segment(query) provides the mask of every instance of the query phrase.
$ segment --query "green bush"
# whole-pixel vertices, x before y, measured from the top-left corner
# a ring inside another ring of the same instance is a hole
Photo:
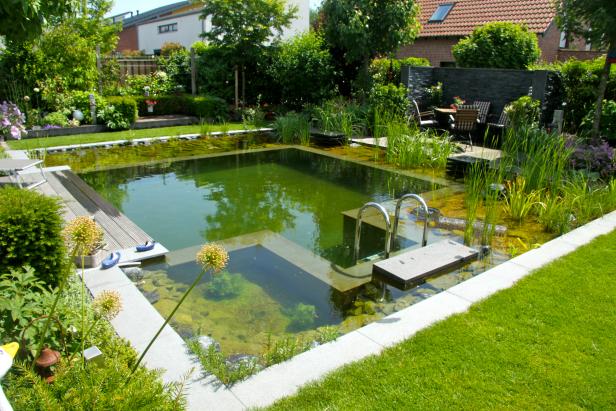
[[[371,112],[374,113],[375,111],[386,112],[398,116],[405,117],[409,111],[410,103],[407,95],[407,91],[406,87],[401,85],[399,86],[392,84],[388,84],[384,85],[375,85],[372,89],[369,96],[369,103],[371,107]]]
[[[129,129],[136,120],[138,115],[137,104],[134,98],[127,96],[121,97],[109,97],[107,100],[107,105],[99,109],[97,116],[105,125],[109,129],[114,130]]]
[[[521,126],[530,126],[537,125],[539,120],[541,101],[532,99],[530,96],[523,96],[506,106],[505,110],[508,116],[509,124],[512,128],[517,128]]]
[[[90,104],[89,97],[91,93],[94,97],[97,110],[106,106],[107,104],[106,100],[101,96],[98,93],[86,91],[73,91],[68,97],[68,101],[72,109],[76,109],[81,111],[84,115],[83,123],[91,124],[92,122]]]
[[[167,74],[173,86],[173,91],[177,92],[184,91],[190,91],[191,83],[191,73],[190,52],[177,43],[164,43],[161,52],[161,57],[159,57],[157,62],[159,69]]]
[[[609,141],[616,142],[616,101],[610,100],[603,100],[600,124],[600,134]],[[590,130],[592,129],[595,113],[595,105],[589,111],[582,121],[581,125],[583,130]]]
[[[0,190],[0,273],[6,273],[12,268],[29,265],[34,269],[37,276],[48,285],[56,286],[62,278],[65,259],[65,248],[62,235],[62,228],[61,207],[58,200],[45,196],[33,191],[7,187]]]
[[[46,115],[42,120],[42,125],[49,125],[63,127],[68,127],[68,119],[66,115],[62,112],[53,112]]]
[[[280,88],[282,103],[294,108],[299,108],[308,103],[316,105],[333,94],[335,87],[335,71],[331,56],[322,37],[314,32],[310,32],[282,44],[271,65],[268,70],[276,82],[275,86]]]
[[[557,63],[549,65],[538,66],[537,68],[552,70],[560,74],[565,92],[565,129],[571,132],[576,132],[579,128],[586,114],[592,109],[596,102],[601,73],[605,62],[605,57],[600,57],[594,60],[586,61],[574,59],[570,59],[563,63]],[[616,65],[612,65],[612,67],[604,98],[608,100],[616,101]]]
[[[492,22],[476,28],[471,35],[459,41],[452,49],[456,62],[460,67],[475,67],[521,69],[525,69],[537,61],[540,56],[540,51],[536,34],[529,31],[527,27],[508,22]]]
[[[369,70],[370,75],[374,84],[384,85],[389,83],[400,84],[401,80],[401,70],[402,66],[431,66],[428,60],[424,58],[414,57],[408,57],[406,58],[400,59],[378,58],[373,60],[370,65]]]
[[[198,96],[193,98],[192,99],[192,115],[196,116],[202,119],[219,121],[227,119],[229,115],[227,103],[223,99],[213,96]]]

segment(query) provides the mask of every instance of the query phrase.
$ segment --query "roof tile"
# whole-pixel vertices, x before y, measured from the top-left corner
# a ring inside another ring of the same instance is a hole
[[[540,33],[545,32],[556,15],[556,11],[552,0],[459,0],[455,1],[445,0],[416,0],[420,7],[420,22],[422,26],[419,37],[465,36],[470,34],[476,26],[495,21],[505,21],[525,24],[531,32]],[[439,5],[452,2],[456,3],[443,22],[427,22]]]

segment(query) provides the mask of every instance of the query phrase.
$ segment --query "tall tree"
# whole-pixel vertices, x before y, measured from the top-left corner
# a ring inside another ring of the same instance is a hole
[[[201,15],[202,19],[210,19],[211,27],[209,31],[203,33],[202,37],[207,40],[210,44],[227,49],[235,65],[242,70],[242,75],[245,80],[244,68],[248,63],[256,61],[262,56],[264,50],[267,46],[280,40],[283,30],[291,25],[292,19],[296,17],[297,7],[288,7],[286,0],[202,0],[205,4]],[[244,89],[242,95],[246,96]],[[236,91],[238,86],[236,81]]]
[[[568,35],[575,35],[583,37],[595,47],[607,50],[616,50],[616,1],[612,0],[558,0],[557,5],[559,26]],[[592,135],[595,139],[599,134],[603,100],[611,67],[610,60],[607,55],[597,94],[596,109],[593,124]]]
[[[413,0],[390,0],[386,1],[364,0],[324,0],[321,9],[324,15],[323,29],[325,38],[329,45],[335,60],[340,65],[340,69],[344,74],[340,87],[343,94],[349,94],[351,90],[349,80],[355,80],[359,75],[366,77],[371,59],[379,55],[385,55],[396,51],[401,44],[411,42],[416,36],[419,30],[419,26],[416,18],[418,10]]]
[[[0,3],[0,36],[5,36],[8,41],[15,41],[20,42],[36,38],[42,33],[43,28],[49,19],[60,17],[65,15],[71,13],[79,7],[80,0],[2,0]]]

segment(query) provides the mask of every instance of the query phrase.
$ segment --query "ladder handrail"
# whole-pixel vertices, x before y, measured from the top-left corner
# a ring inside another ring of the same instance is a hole
[[[391,242],[395,241],[397,234],[399,220],[400,214],[401,206],[404,200],[412,198],[417,201],[424,210],[425,216],[424,223],[424,227],[422,241],[421,246],[423,247],[427,245],[428,227],[429,209],[424,199],[420,196],[416,194],[404,194],[397,202],[395,212],[393,227],[391,238]]]
[[[369,208],[374,208],[378,210],[383,216],[385,220],[386,227],[385,238],[385,259],[389,258],[390,250],[391,228],[391,224],[390,220],[389,215],[386,210],[383,206],[377,203],[373,202],[368,202],[361,207],[358,212],[356,221],[356,225],[354,247],[354,261],[353,265],[357,264],[359,253],[361,230],[362,216],[363,212]]]

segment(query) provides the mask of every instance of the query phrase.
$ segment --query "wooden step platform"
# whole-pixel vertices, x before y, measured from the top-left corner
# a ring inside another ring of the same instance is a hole
[[[405,290],[416,284],[425,278],[435,274],[442,273],[476,259],[478,256],[478,251],[456,242],[452,240],[445,240],[403,253],[389,259],[378,262],[373,265],[373,274],[382,278],[387,282],[400,289]]]
[[[107,249],[111,251],[132,248],[153,239],[127,217],[101,196],[70,170],[46,172],[48,184],[44,184],[36,189],[47,195],[60,197],[64,206],[64,218],[67,222],[78,216],[92,216],[103,230]]]

